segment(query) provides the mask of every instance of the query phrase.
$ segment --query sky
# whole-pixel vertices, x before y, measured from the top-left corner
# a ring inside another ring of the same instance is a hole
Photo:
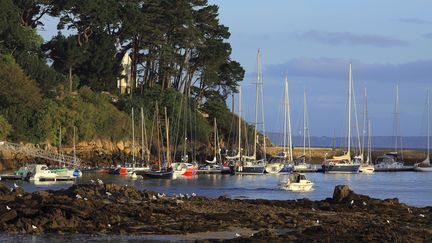
[[[426,134],[426,90],[432,87],[432,13],[432,1],[420,0],[409,1],[395,0],[365,0],[361,1],[311,0],[307,1],[275,0],[209,0],[209,3],[219,5],[220,22],[230,28],[231,36],[229,40],[233,49],[232,58],[242,64],[246,72],[245,78],[242,82],[243,103],[242,116],[253,123],[255,116],[256,52],[260,47],[263,78],[265,125],[266,131],[277,132],[282,131],[282,109],[284,76],[287,75],[289,81],[292,123],[295,135],[302,128],[303,92],[306,91],[308,100],[309,125],[311,136],[333,136],[334,131],[337,136],[346,136],[348,75],[348,64],[352,63],[358,118],[360,123],[363,103],[363,88],[367,89],[368,112],[374,136],[393,136],[395,97],[395,85],[399,85],[401,136],[417,136]]]
[[[312,136],[346,136],[348,75],[348,64],[352,63],[358,118],[360,123],[363,103],[363,88],[367,87],[368,114],[371,121],[372,136],[393,136],[395,96],[395,85],[399,84],[401,136],[417,136],[426,134],[426,90],[432,87],[432,13],[432,1],[428,0],[405,1],[401,0],[364,0],[360,1],[314,0],[303,1],[283,0],[209,0],[209,3],[219,5],[219,21],[230,28],[231,36],[228,41],[232,47],[232,59],[239,61],[246,71],[245,78],[242,82],[243,102],[242,117],[254,123],[255,108],[256,56],[260,47],[263,78],[265,128],[267,132],[281,132],[283,128],[282,123],[283,86],[285,74],[289,79],[292,125],[295,136],[302,129],[303,93],[307,93],[307,105],[309,116],[309,129]],[[48,18],[45,22],[45,30],[39,30],[46,40],[56,33],[56,21]]]

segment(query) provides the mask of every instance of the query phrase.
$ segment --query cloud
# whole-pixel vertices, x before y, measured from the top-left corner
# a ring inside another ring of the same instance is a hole
[[[418,18],[402,18],[398,19],[399,21],[412,24],[432,24],[432,21],[430,21]]]
[[[325,44],[337,46],[346,45],[354,46],[355,45],[360,45],[380,47],[403,46],[407,46],[408,42],[399,39],[378,35],[365,34],[361,35],[348,32],[326,32],[322,31],[310,30],[310,31],[303,33],[298,36],[300,38],[309,40]]]
[[[321,79],[328,79],[339,80],[347,77],[349,62],[353,63],[353,67],[354,79],[366,81],[368,80],[375,81],[405,81],[425,83],[429,83],[432,78],[432,59],[428,60],[420,60],[397,64],[375,63],[367,63],[357,60],[352,60],[333,58],[296,58],[282,64],[264,66],[263,75],[274,77],[283,77],[287,71],[289,77],[303,77]]]
[[[423,35],[425,38],[432,39],[432,33],[428,33]]]

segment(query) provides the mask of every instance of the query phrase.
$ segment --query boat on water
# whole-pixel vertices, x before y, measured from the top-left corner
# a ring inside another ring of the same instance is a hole
[[[173,174],[177,176],[181,175],[182,176],[191,176],[195,175],[197,171],[197,167],[195,164],[183,162],[179,162],[181,163],[173,163],[172,166]]]
[[[386,172],[407,171],[411,171],[414,169],[413,166],[405,166],[403,162],[398,159],[398,153],[396,152],[391,152],[377,158],[374,165],[375,171],[380,172]]]
[[[347,144],[348,146],[347,151],[344,155],[340,156],[335,156],[331,159],[325,159],[324,164],[323,162],[322,168],[324,173],[359,173],[360,163],[356,160],[351,159],[351,117],[352,95],[353,89],[352,70],[352,66],[350,63],[349,68],[349,72],[348,105],[348,133],[347,137],[348,141]]]
[[[432,166],[430,162],[430,155],[429,157],[430,151],[430,106],[429,89],[427,92],[427,155],[425,160],[419,163],[417,163],[414,165],[414,169],[415,171],[424,172],[432,172]]]
[[[305,175],[300,173],[290,173],[286,181],[281,181],[279,184],[280,188],[285,190],[289,190],[297,192],[305,192],[313,190],[314,183],[307,179]]]
[[[316,166],[305,162],[306,157],[305,155],[301,155],[294,160],[293,171],[294,172],[317,172],[317,170]]]
[[[23,178],[23,179],[31,181],[59,181],[74,180],[76,177],[69,171],[59,171],[58,173],[54,170],[50,170],[47,165],[41,164],[30,164],[32,165],[25,166],[22,170],[24,171]]]
[[[286,159],[282,158],[274,157],[276,158],[270,158],[268,162],[265,167],[265,172],[268,173],[272,174],[277,173],[288,173],[293,171],[293,168],[291,164],[286,161]]]
[[[253,152],[252,156],[240,155],[239,162],[239,166],[237,167],[236,174],[246,174],[250,175],[257,174],[261,174],[265,173],[267,164],[266,151],[265,126],[264,120],[263,91],[263,85],[261,67],[261,54],[260,49],[258,49],[257,58],[257,72],[255,106],[255,118],[254,133]],[[262,150],[261,159],[257,155],[257,149],[259,141],[259,137],[258,130],[258,124],[262,125],[261,129],[262,135]],[[241,154],[240,140],[241,141],[240,133],[241,135],[241,115],[239,114],[239,150]],[[241,112],[241,92],[239,92],[239,112]],[[259,114],[261,115],[261,121],[258,120]],[[261,110],[259,108],[261,103]]]
[[[360,148],[361,148],[360,155],[356,157],[358,157],[360,163],[361,163],[360,167],[359,172],[366,174],[371,174],[376,170],[371,162],[372,154],[372,150],[371,129],[371,124],[368,116],[367,105],[367,90],[365,86],[364,88],[363,99],[363,115],[362,136],[362,140]],[[367,131],[367,153],[366,153],[365,144],[365,131]],[[364,157],[365,152],[366,154],[366,159]]]

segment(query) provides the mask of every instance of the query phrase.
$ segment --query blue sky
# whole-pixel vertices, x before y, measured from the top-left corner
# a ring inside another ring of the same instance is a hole
[[[395,92],[395,83],[400,84],[401,126],[402,135],[409,136],[425,135],[425,115],[426,89],[432,88],[432,16],[430,12],[432,1],[420,0],[411,1],[389,0],[338,1],[332,0],[321,1],[315,0],[305,1],[261,0],[210,0],[209,2],[219,6],[220,18],[221,23],[229,27],[232,35],[229,41],[233,49],[232,57],[241,63],[247,72],[242,85],[243,93],[244,115],[249,122],[254,120],[254,86],[256,71],[256,49],[261,48],[264,86],[266,131],[281,131],[282,115],[281,107],[284,75],[288,73],[294,130],[300,129],[303,91],[307,90],[311,135],[320,136],[332,136],[334,129],[339,136],[345,135],[346,121],[348,63],[352,63],[358,110],[362,105],[362,90],[365,85],[368,90],[368,103],[373,135],[392,135]]]

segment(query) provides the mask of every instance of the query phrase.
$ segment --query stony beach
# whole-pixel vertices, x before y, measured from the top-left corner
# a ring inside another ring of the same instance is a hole
[[[306,242],[317,241],[321,242],[350,241],[411,242],[432,241],[432,207],[418,208],[408,206],[395,199],[380,200],[356,194],[346,186],[336,186],[333,197],[318,201],[312,201],[307,199],[283,201],[271,200],[244,200],[221,197],[214,199],[192,195],[166,195],[151,191],[139,191],[132,187],[112,184],[96,184],[82,185],[74,185],[65,190],[53,191],[39,191],[31,193],[24,192],[22,188],[9,188],[0,182],[0,231],[9,234],[65,234],[76,233],[85,234],[132,235],[178,235],[184,237],[191,234],[187,239],[195,240],[193,233],[203,233],[209,235],[208,241],[219,241],[210,236],[215,232],[232,232],[232,237],[225,237],[225,241],[259,241],[284,242],[289,241]],[[205,241],[201,235],[200,241]]]

